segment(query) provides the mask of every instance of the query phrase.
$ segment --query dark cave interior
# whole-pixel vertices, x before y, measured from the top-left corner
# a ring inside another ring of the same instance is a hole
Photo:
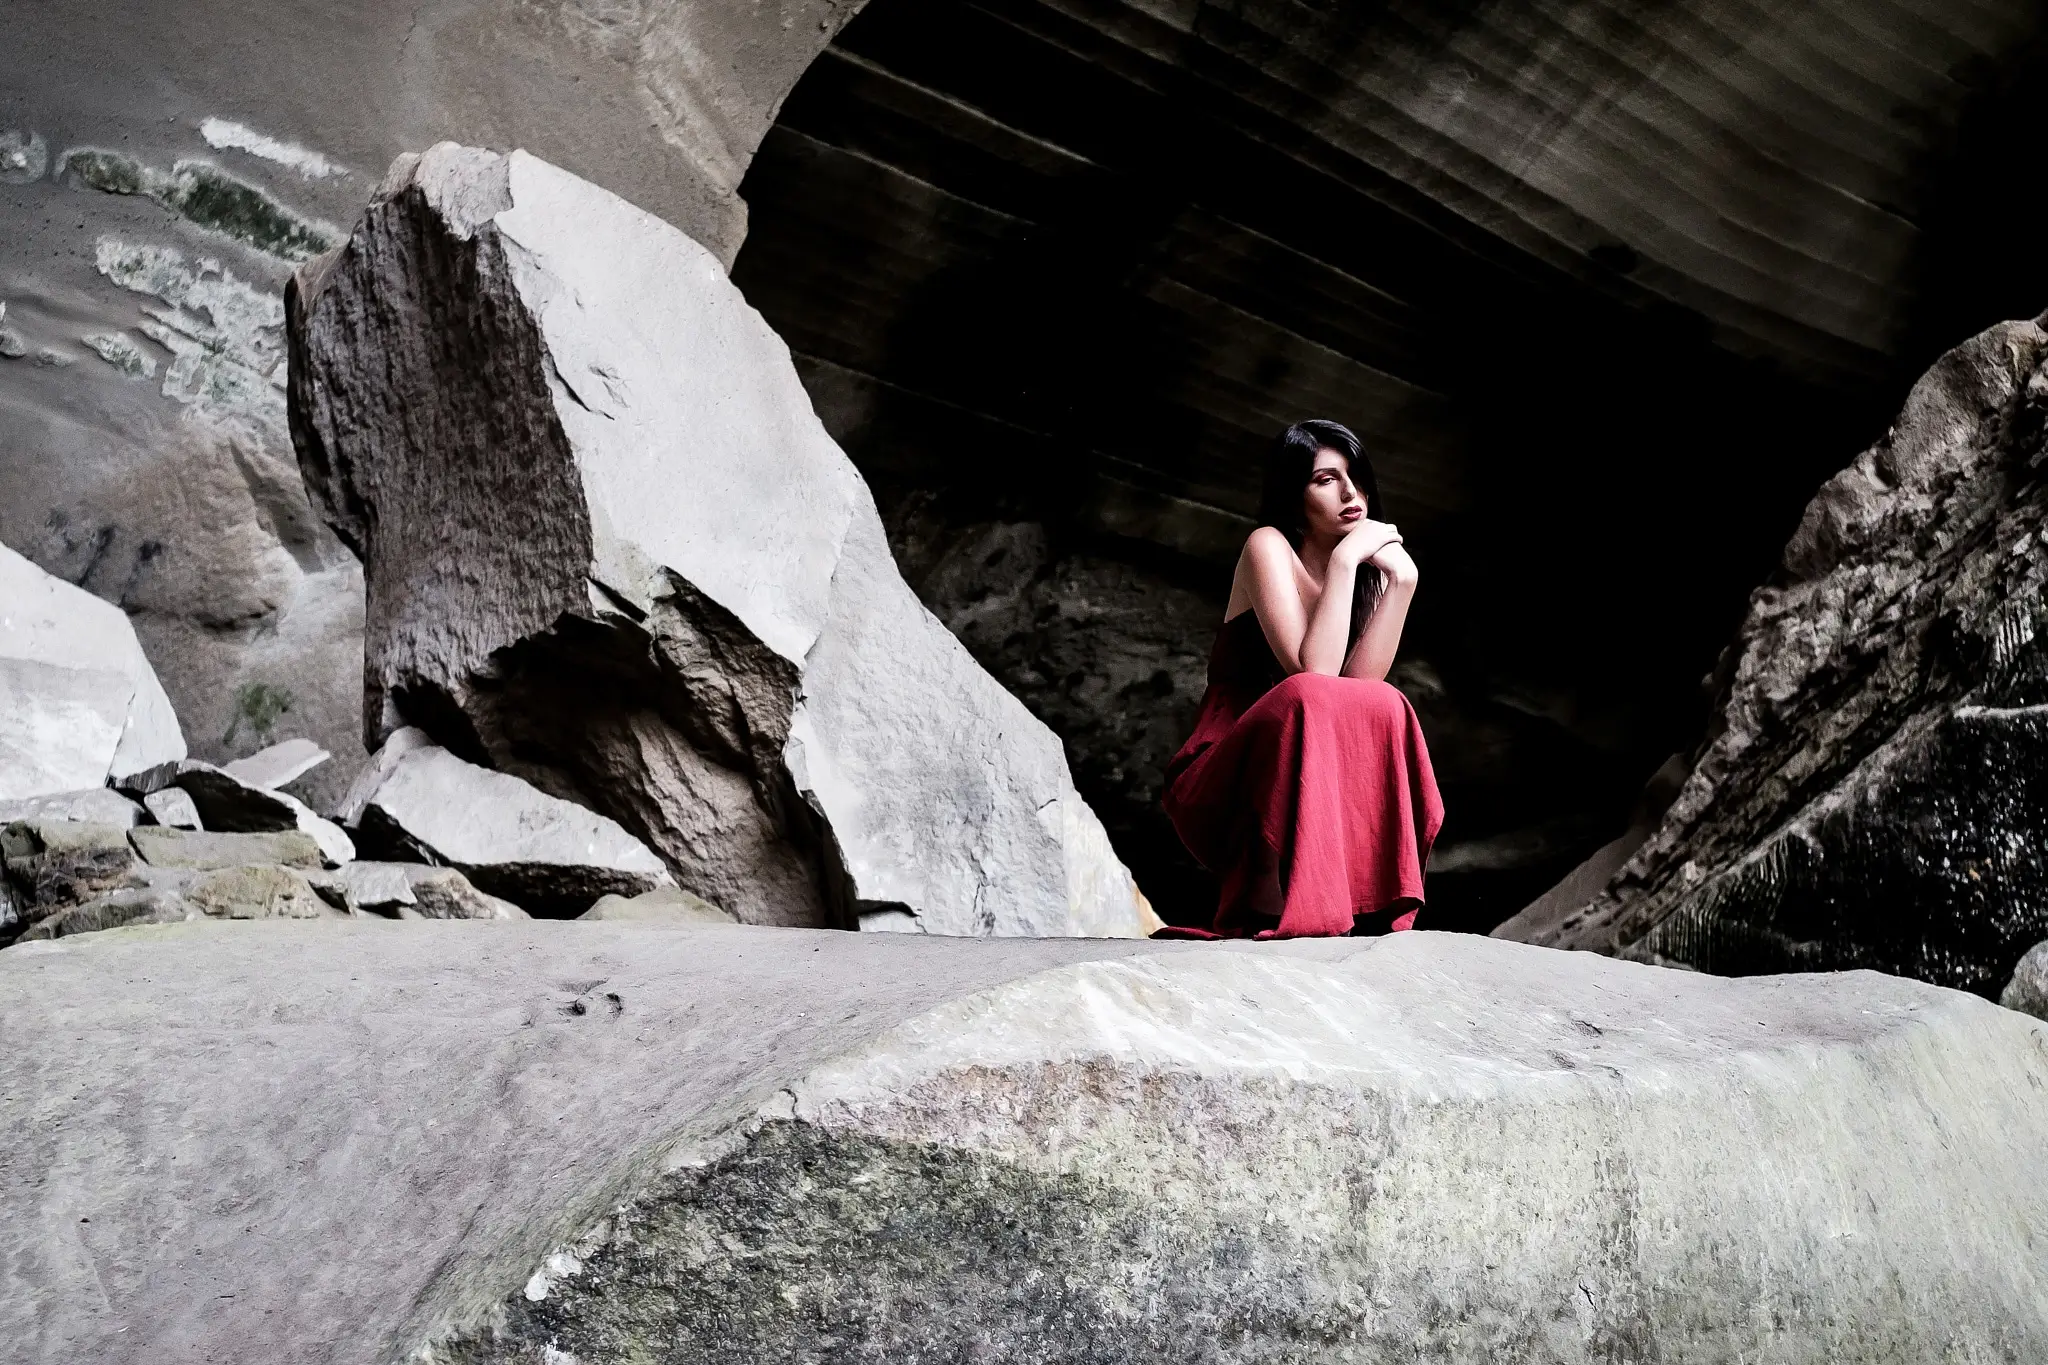
[[[1127,6],[1034,0],[872,0],[798,84],[742,184],[751,224],[733,278],[790,344],[824,421],[870,481],[910,582],[980,659],[1065,738],[1077,784],[1168,921],[1202,922],[1215,894],[1158,811],[1159,771],[1190,725],[1237,549],[1251,526],[1264,445],[1292,419],[1333,416],[1359,429],[1425,577],[1395,677],[1420,710],[1450,814],[1431,874],[1430,927],[1485,931],[1621,829],[1647,776],[1698,740],[1708,712],[1704,680],[1816,486],[1882,432],[1912,376],[1936,353],[1983,325],[2048,303],[2048,276],[2024,243],[2040,181],[1993,172],[2031,144],[2048,62],[2034,43],[2000,66],[1956,74],[1974,93],[1916,173],[1919,234],[1911,325],[1890,350],[1806,365],[1735,343],[1696,312],[1631,282],[1644,263],[1628,244],[1601,240],[1570,259],[1541,258],[1317,132],[1348,91],[1338,75],[1418,22],[1395,4],[1305,14],[1325,59],[1313,68],[1243,59],[1267,40],[1233,9],[1204,10],[1208,31],[1162,33]],[[1465,4],[1429,21],[1456,26]]]

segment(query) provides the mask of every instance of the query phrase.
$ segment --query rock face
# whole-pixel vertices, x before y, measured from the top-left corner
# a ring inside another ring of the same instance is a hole
[[[468,763],[436,745],[410,745],[387,767],[383,750],[372,767],[381,777],[363,796],[356,827],[366,849],[410,861],[459,868],[479,889],[537,912],[559,917],[579,915],[604,895],[637,895],[674,884],[659,858],[615,822],[575,804],[545,794],[517,778]]]
[[[2048,1020],[2048,940],[2026,952],[2000,997],[2000,1003],[2006,1007]]]
[[[898,1360],[1237,1361],[1975,1360],[2020,1365],[2048,1352],[2048,1282],[2036,1250],[2048,1220],[2038,1156],[2048,1136],[2048,1041],[2039,1022],[1968,996],[1873,974],[1729,981],[1458,935],[1230,948],[590,924],[400,925],[363,923],[171,926],[0,953],[0,1091],[18,1098],[0,1117],[0,1216],[18,1239],[0,1268],[0,1326],[23,1361],[255,1358],[306,1361]]]
[[[2001,324],[1948,354],[1917,384],[1889,435],[1820,490],[1722,662],[1715,721],[1689,778],[1659,828],[1591,904],[1535,933],[1535,941],[1682,962],[1721,973],[1869,966],[1992,995],[2008,980],[2021,954],[2048,933],[2048,696],[2048,491],[2041,480],[2048,395],[2048,335],[2036,322]]]
[[[446,144],[400,164],[347,244],[299,274],[289,301],[292,426],[309,488],[336,532],[363,558],[368,584],[365,732],[374,744],[403,723],[613,817],[657,851],[683,885],[750,921],[855,924],[864,913],[911,913],[927,931],[961,934],[1142,933],[1141,899],[1094,816],[1073,790],[1058,740],[986,675],[901,581],[866,486],[820,427],[782,345],[697,242],[620,200],[522,152],[505,157]]]
[[[185,756],[185,743],[176,717],[122,610],[47,574],[25,558],[0,545],[0,801],[102,786],[107,779]]]

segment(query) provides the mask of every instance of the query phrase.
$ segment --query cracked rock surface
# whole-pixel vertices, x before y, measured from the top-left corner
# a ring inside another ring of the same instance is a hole
[[[1888,436],[1821,488],[1720,664],[1715,719],[1690,775],[1658,829],[1590,903],[1526,933],[1532,941],[1733,973],[1873,967],[1995,997],[2027,949],[2048,935],[2048,640],[2048,439],[2048,333],[2038,321],[1997,325],[1944,356],[1915,387]]]
[[[0,952],[0,1089],[20,1099],[0,1117],[0,1216],[16,1241],[0,1268],[0,1327],[22,1361],[260,1359],[324,1362],[1193,1361],[2038,1360],[2048,1349],[2048,1284],[2036,1249],[2047,1226],[2048,1035],[2039,1021],[1959,992],[1869,973],[1729,980],[1461,935],[1226,946],[834,934],[746,927],[267,920],[133,929]]]
[[[363,560],[367,580],[365,734],[372,748],[403,724],[417,725],[458,755],[502,769],[616,820],[658,853],[681,885],[751,922],[852,925],[871,914],[950,934],[1139,934],[1149,914],[1096,818],[1074,790],[1059,740],[986,674],[902,583],[866,485],[819,425],[782,343],[736,292],[714,255],[679,231],[539,159],[444,145],[400,162],[344,247],[300,270],[289,296],[290,419],[308,489],[331,527]]]

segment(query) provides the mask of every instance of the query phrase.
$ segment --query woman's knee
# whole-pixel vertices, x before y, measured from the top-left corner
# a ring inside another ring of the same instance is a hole
[[[1334,706],[1351,713],[1404,720],[1408,707],[1407,698],[1397,689],[1383,681],[1302,672],[1290,675],[1275,686],[1268,695],[1278,705],[1299,711]]]

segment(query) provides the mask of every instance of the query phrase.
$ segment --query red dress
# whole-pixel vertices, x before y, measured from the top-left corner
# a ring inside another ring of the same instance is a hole
[[[1284,671],[1275,659],[1253,611],[1247,610],[1223,624],[1212,650],[1208,687],[1194,732],[1167,768],[1164,807],[1185,845],[1222,883],[1213,933],[1220,936],[1295,937],[1344,935],[1358,918],[1410,903],[1390,927],[1408,929],[1424,893],[1424,868],[1444,813],[1414,708],[1399,690],[1384,682]]]

